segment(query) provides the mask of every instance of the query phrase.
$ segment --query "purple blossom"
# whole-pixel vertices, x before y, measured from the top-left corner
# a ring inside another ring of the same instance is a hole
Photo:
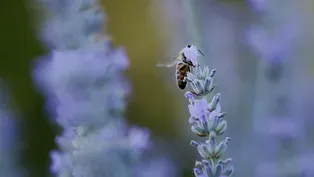
[[[227,128],[227,121],[222,118],[226,115],[221,112],[220,99],[221,101],[221,94],[219,93],[215,95],[210,103],[208,101],[208,96],[214,89],[213,80],[216,70],[214,69],[210,72],[206,65],[203,70],[199,65],[189,71],[186,78],[189,83],[193,91],[186,91],[185,96],[189,102],[188,108],[190,115],[189,122],[191,124],[191,129],[193,133],[200,137],[206,137],[209,139],[202,143],[192,140],[189,145],[196,147],[199,154],[203,159],[201,162],[197,161],[193,170],[195,177],[228,177],[232,176],[234,169],[231,163],[231,159],[222,160],[221,158],[227,149],[228,143],[232,138],[227,137],[223,140],[217,143],[217,136],[223,135]],[[185,55],[188,60],[197,60],[197,55]],[[196,97],[201,97],[200,99],[196,99]]]
[[[171,177],[176,176],[174,169],[174,164],[173,164],[168,160],[164,159],[166,158],[159,157],[158,159],[150,160],[142,163],[136,171],[137,171],[137,173],[136,177],[162,177],[167,176]],[[162,169],[164,170],[159,170]]]
[[[192,117],[198,118],[199,119],[203,117],[205,115],[209,114],[209,106],[206,99],[204,98],[203,98],[199,100],[196,100],[191,104],[188,105],[189,111]]]
[[[54,173],[57,173],[64,165],[65,167],[64,162],[65,164],[67,160],[62,158],[65,156],[62,156],[61,152],[59,151],[52,151],[51,150],[50,155],[52,162],[50,167],[50,171]]]
[[[287,99],[291,98],[290,93],[294,91],[289,87],[293,81],[292,77],[294,72],[292,71],[298,61],[295,57],[296,51],[299,49],[298,42],[301,33],[300,28],[302,22],[302,5],[298,1],[289,0],[284,2],[267,0],[263,1],[257,0],[249,0],[250,5],[252,5],[254,15],[258,17],[254,24],[250,24],[247,33],[247,38],[252,50],[262,62],[257,68],[257,74],[259,79],[256,83],[257,90],[255,91],[257,100],[254,110],[253,119],[254,129],[261,138],[258,142],[275,148],[271,148],[265,152],[266,156],[260,155],[256,157],[257,162],[259,157],[263,162],[257,166],[256,176],[303,176],[303,168],[296,168],[298,163],[295,159],[291,159],[290,155],[299,151],[300,144],[303,144],[304,138],[304,128],[302,128],[302,121],[299,116],[292,118],[295,112],[294,107]],[[259,73],[265,72],[267,78],[263,78]],[[286,146],[287,139],[291,145]],[[286,153],[275,153],[282,150]],[[275,92],[270,94],[270,90]],[[262,153],[264,148],[260,148]]]
[[[144,149],[151,146],[149,137],[149,133],[148,130],[144,130],[143,128],[133,127],[129,130],[129,137],[130,145],[132,149]]]
[[[34,64],[33,73],[34,82],[40,92],[45,96],[47,107],[53,121],[57,123],[63,128],[63,132],[55,139],[59,149],[50,153],[52,161],[50,170],[55,176],[64,177],[126,177],[141,176],[141,174],[148,174],[155,177],[163,177],[169,174],[169,167],[160,162],[149,159],[153,165],[141,170],[140,166],[147,165],[142,163],[142,156],[151,145],[149,130],[128,125],[123,116],[124,109],[126,104],[125,97],[131,92],[130,85],[121,72],[129,66],[129,61],[124,48],[114,48],[109,38],[100,34],[104,15],[95,0],[81,0],[77,1],[71,0],[42,0],[42,3],[51,19],[46,21],[43,25],[40,34],[44,42],[51,50],[51,55],[39,58]]]
[[[99,34],[101,31],[106,19],[106,17],[101,8],[96,0],[34,0],[37,6],[41,7],[45,14],[49,19],[45,21],[39,26],[38,35],[43,44],[50,49],[75,49],[87,46],[94,43],[95,38],[99,38]]]
[[[288,2],[284,4],[278,1],[262,0],[248,0],[248,2],[255,11],[252,12],[259,16],[259,21],[254,24],[251,24],[246,32],[246,38],[249,44],[257,55],[263,60],[267,63],[272,64],[277,64],[285,61],[289,56],[296,42],[296,38],[299,32],[298,29],[298,24],[299,18],[295,15],[296,8],[295,4]],[[278,11],[278,7],[282,9],[281,11]]]
[[[202,119],[204,116],[211,120],[212,120],[216,117],[219,117],[221,113],[221,107],[219,103],[218,102],[215,106],[214,103],[208,103],[206,98],[201,98],[203,99],[198,99],[191,101],[189,105],[188,106],[189,112],[192,117],[198,119]],[[215,109],[211,110],[210,110],[214,105]],[[190,98],[191,100],[193,99],[191,98]]]

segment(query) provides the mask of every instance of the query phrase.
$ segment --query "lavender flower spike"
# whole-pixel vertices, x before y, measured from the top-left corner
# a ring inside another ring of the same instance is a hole
[[[216,72],[216,70],[215,69],[210,72],[209,73],[209,69],[207,66],[202,70],[199,65],[193,69],[192,68],[192,72],[187,73],[186,82],[187,80],[190,84],[193,90],[192,93],[198,96],[204,96],[208,94],[214,90],[215,86],[214,84],[213,86],[213,78]]]
[[[51,49],[60,49],[79,48],[93,43],[96,37],[98,37],[104,25],[106,17],[102,9],[98,4],[97,0],[34,0],[36,5],[42,7],[42,11],[44,11],[46,16],[47,20],[42,23],[38,32],[40,38],[47,47]]]
[[[154,160],[145,161],[145,170],[143,166],[142,154],[151,144],[148,130],[137,127],[128,127],[123,115],[125,104],[125,98],[130,91],[130,86],[121,73],[128,65],[128,59],[123,48],[114,48],[106,36],[102,36],[100,33],[104,15],[94,0],[41,0],[41,4],[46,8],[48,19],[45,24],[47,28],[41,30],[42,38],[51,50],[51,54],[38,60],[35,64],[33,71],[33,76],[35,84],[45,97],[48,109],[52,117],[63,129],[62,134],[55,139],[59,149],[51,152],[52,163],[49,171],[59,177],[142,177],[146,176],[157,177],[164,177],[171,174],[169,162],[162,159]]]
[[[201,162],[197,161],[194,170],[194,175],[197,177],[228,177],[232,176],[234,169],[231,163],[231,159],[221,160],[222,156],[227,149],[228,142],[232,139],[228,137],[224,140],[220,142],[216,142],[217,136],[223,135],[227,128],[227,121],[223,119],[225,117],[225,113],[221,112],[220,99],[221,101],[221,94],[219,93],[215,95],[210,103],[208,103],[207,96],[213,91],[215,87],[213,84],[213,78],[216,72],[215,68],[209,73],[209,69],[206,65],[203,70],[198,65],[196,68],[192,69],[190,73],[188,73],[186,80],[189,82],[193,91],[189,91],[185,93],[186,98],[188,99],[190,103],[188,106],[191,117],[189,119],[189,123],[192,124],[191,129],[193,133],[200,137],[206,137],[210,138],[204,142],[206,143],[199,143],[195,141],[191,141],[190,145],[197,147],[198,152],[204,160]],[[195,96],[200,96],[202,99],[196,99]]]

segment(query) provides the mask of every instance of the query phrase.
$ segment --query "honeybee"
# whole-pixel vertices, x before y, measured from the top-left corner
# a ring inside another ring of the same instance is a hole
[[[190,72],[192,66],[193,67],[194,67],[198,65],[197,60],[197,58],[200,54],[204,56],[204,55],[195,45],[189,44],[180,51],[175,57],[171,58],[167,58],[162,62],[159,63],[155,66],[160,67],[171,67],[175,65],[176,65],[176,78],[178,87],[182,90],[186,88],[187,82],[186,80],[185,82],[185,76],[186,78],[188,72]]]

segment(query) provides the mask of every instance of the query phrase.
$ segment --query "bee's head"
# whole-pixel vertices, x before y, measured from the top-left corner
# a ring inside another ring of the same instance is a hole
[[[193,44],[189,44],[185,47],[188,48],[195,48],[197,47]]]
[[[185,48],[186,50],[184,51],[189,52],[195,52],[204,56],[204,54],[198,49],[197,48],[194,44],[188,44]]]

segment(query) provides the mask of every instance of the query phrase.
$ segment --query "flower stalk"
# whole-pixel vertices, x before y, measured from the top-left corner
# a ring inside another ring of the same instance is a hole
[[[191,141],[190,145],[196,147],[203,160],[195,162],[194,175],[197,177],[231,177],[234,171],[234,168],[231,164],[232,160],[228,158],[224,160],[222,159],[225,152],[231,139],[232,138],[227,137],[223,140],[219,142],[218,137],[224,134],[227,129],[227,122],[224,118],[226,114],[221,111],[220,100],[221,102],[221,94],[219,93],[214,96],[210,102],[208,102],[210,95],[216,87],[213,82],[213,79],[216,73],[214,68],[210,73],[208,67],[205,65],[203,70],[199,65],[191,70],[187,75],[186,80],[192,88],[192,90],[185,93],[185,97],[190,101],[188,106],[190,114],[189,122],[191,125],[191,129],[193,133],[200,137],[206,137],[209,139],[204,142]]]

